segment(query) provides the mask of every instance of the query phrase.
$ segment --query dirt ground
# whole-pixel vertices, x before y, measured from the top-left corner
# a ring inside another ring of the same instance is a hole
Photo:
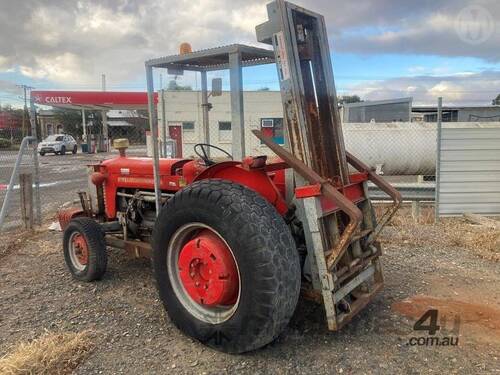
[[[91,329],[94,348],[75,370],[77,374],[136,374],[179,373],[211,374],[228,373],[344,373],[464,373],[485,374],[500,373],[500,276],[499,249],[486,242],[492,235],[458,219],[447,220],[440,224],[415,224],[405,216],[400,216],[385,231],[382,238],[385,253],[383,257],[386,286],[376,299],[345,328],[339,332],[327,332],[322,307],[302,299],[288,329],[273,343],[257,351],[243,355],[229,355],[212,350],[186,337],[173,326],[159,302],[148,261],[127,258],[115,250],[110,257],[107,273],[102,281],[87,284],[74,281],[65,267],[61,247],[61,233],[44,231],[29,235],[3,235],[0,247],[0,358],[19,342],[36,338],[48,331],[61,332],[80,332]],[[440,329],[435,337],[458,336],[458,346],[430,346],[410,345],[410,338],[428,337],[427,331],[413,331],[414,322],[429,308],[438,309]]]

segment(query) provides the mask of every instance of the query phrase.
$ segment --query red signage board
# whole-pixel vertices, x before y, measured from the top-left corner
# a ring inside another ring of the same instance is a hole
[[[32,95],[36,104],[60,107],[91,107],[95,106],[99,107],[118,108],[146,108],[148,104],[147,93],[143,92],[116,92],[110,91],[106,92],[100,91],[46,91],[32,90]],[[158,99],[156,92],[154,96],[156,104]]]

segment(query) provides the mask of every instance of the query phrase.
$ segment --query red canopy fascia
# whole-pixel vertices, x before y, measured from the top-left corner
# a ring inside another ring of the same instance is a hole
[[[35,104],[45,105],[49,106],[65,108],[98,110],[103,109],[147,109],[148,105],[148,100],[146,92],[89,91],[44,91],[34,90],[30,93],[34,99]],[[158,101],[158,97],[155,92],[154,97],[155,105]]]

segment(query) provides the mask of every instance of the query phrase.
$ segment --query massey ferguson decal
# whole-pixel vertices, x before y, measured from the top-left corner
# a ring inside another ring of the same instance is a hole
[[[118,176],[117,181],[122,183],[139,184],[154,184],[154,180],[153,178],[143,177],[119,177]]]

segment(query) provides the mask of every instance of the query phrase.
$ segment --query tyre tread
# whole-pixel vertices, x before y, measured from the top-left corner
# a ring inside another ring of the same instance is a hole
[[[78,217],[73,219],[72,219],[64,233],[64,253],[67,264],[73,276],[79,280],[90,282],[102,278],[107,268],[107,254],[104,234],[99,224],[94,220],[88,217]],[[88,267],[86,269],[84,273],[77,273],[72,269],[68,251],[69,251],[68,244],[70,235],[75,230],[79,232],[85,237],[89,251]]]

